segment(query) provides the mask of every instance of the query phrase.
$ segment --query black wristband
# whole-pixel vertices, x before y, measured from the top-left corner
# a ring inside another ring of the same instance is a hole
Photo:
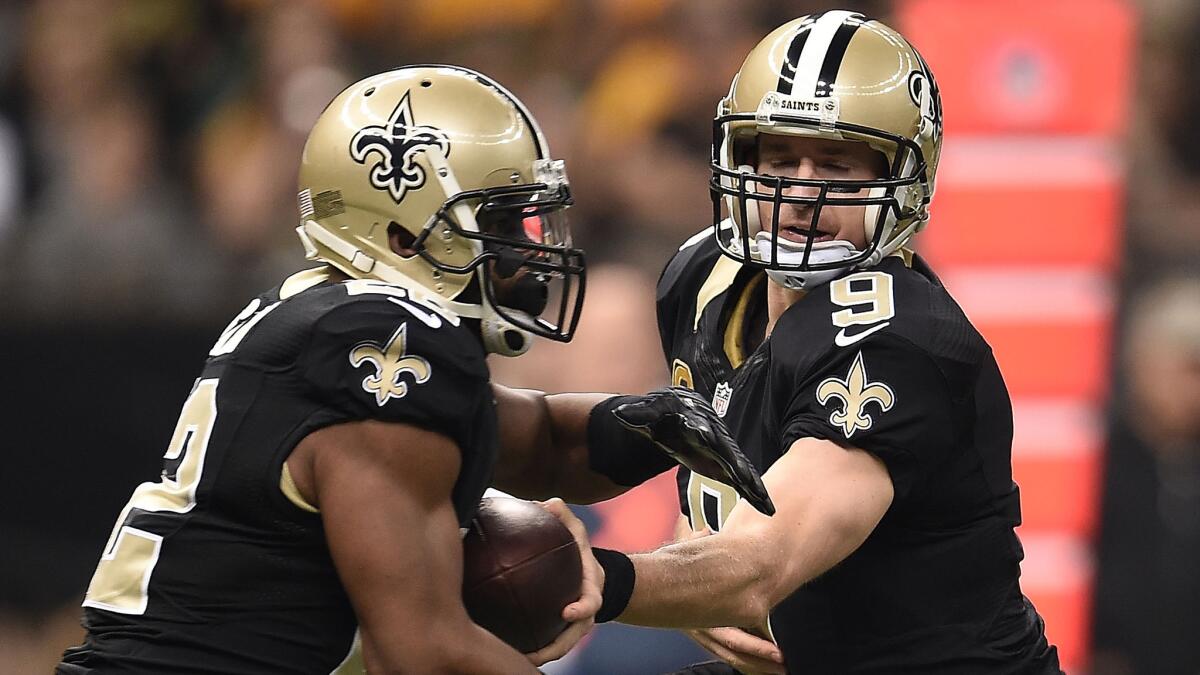
[[[602,605],[595,617],[596,623],[608,622],[617,618],[626,608],[633,593],[636,576],[635,569],[631,559],[625,554],[618,551],[593,547],[592,552],[595,558],[605,572],[605,582],[602,594]]]
[[[637,396],[614,396],[600,402],[590,410],[587,429],[588,463],[592,470],[608,478],[616,484],[628,487],[636,486],[675,466],[675,462],[646,437],[623,426],[612,411],[621,405],[642,400]]]

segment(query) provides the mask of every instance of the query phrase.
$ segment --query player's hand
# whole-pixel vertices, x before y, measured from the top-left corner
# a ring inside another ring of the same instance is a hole
[[[604,572],[592,553],[585,526],[570,510],[561,499],[555,498],[539,504],[558,518],[572,534],[579,549],[583,572],[580,599],[564,607],[562,617],[570,624],[552,643],[535,652],[525,655],[536,666],[561,658],[583,638],[593,628],[595,615],[602,605],[601,590],[604,584]]]
[[[776,644],[739,629],[738,628],[716,628],[684,630],[686,634],[708,651],[744,675],[786,675],[782,654]],[[689,532],[679,537],[680,542],[698,539],[714,534],[707,527],[701,530]]]
[[[684,631],[705,649],[746,675],[786,675],[782,654],[776,644],[736,628],[723,627]]]
[[[736,628],[710,628],[704,629],[684,630],[688,635],[705,649],[744,675],[786,675],[782,654],[777,645],[772,642]],[[692,531],[680,537],[678,541],[689,541],[702,538],[714,534],[707,528],[697,531]]]
[[[648,393],[638,401],[619,406],[612,412],[624,426],[645,436],[678,463],[697,473],[730,485],[758,511],[769,516],[775,514],[775,509],[758,472],[740,451],[721,419],[707,402],[692,390],[674,386]]]

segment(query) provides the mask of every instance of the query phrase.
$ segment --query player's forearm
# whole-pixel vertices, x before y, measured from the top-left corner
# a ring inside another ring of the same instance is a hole
[[[636,578],[633,594],[626,609],[618,618],[619,622],[649,626],[683,628],[726,626],[758,626],[765,620],[775,597],[772,570],[761,554],[768,544],[737,536],[723,534],[669,545],[647,554],[632,555]]]
[[[587,439],[588,416],[596,404],[608,398],[608,394],[565,394],[549,395],[533,390],[519,390],[496,386],[501,442],[501,454],[494,481],[496,487],[517,496],[529,499],[546,499],[555,495],[574,503],[590,503],[610,498],[623,492],[626,488],[616,485],[590,468]]]
[[[783,500],[783,510],[771,518],[764,517],[744,503],[739,503],[719,534],[678,542],[648,554],[632,555],[636,582],[628,607],[619,617],[620,622],[663,627],[690,628],[725,626],[760,627],[773,607],[804,584],[826,572],[856,548],[865,536],[861,528],[845,524],[847,519],[827,509],[825,500],[789,495]]]
[[[630,604],[619,619],[624,622],[671,627],[758,626],[772,608],[798,588],[832,568],[856,550],[873,530],[891,503],[893,492],[887,469],[869,453],[813,439],[800,439],[763,477],[775,500],[778,512],[768,519],[744,502],[738,502],[718,534],[684,541],[633,559],[636,577]]]
[[[389,630],[381,640],[364,635],[364,656],[370,673],[438,675],[504,675],[526,673],[533,675],[539,672],[527,659],[492,634],[469,621],[463,621],[456,627],[448,626],[442,629],[429,625]]]
[[[544,399],[548,410],[553,439],[552,446],[546,449],[545,460],[556,467],[556,472],[552,495],[573,503],[591,503],[606,500],[624,493],[629,487],[615,482],[608,476],[596,470],[593,465],[592,454],[605,449],[591,447],[588,430],[590,417],[597,405],[610,398],[612,394],[596,393],[548,394]]]
[[[616,398],[609,394],[589,393],[545,394],[541,392],[497,387],[497,398],[501,420],[502,455],[494,483],[500,489],[523,498],[544,499],[556,495],[571,503],[592,503],[614,497],[674,465],[674,461],[642,436],[621,426],[608,408],[633,397]]]

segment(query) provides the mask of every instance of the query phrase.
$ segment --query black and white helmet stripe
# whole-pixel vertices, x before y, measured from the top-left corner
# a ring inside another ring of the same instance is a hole
[[[811,32],[810,27],[818,17],[810,14],[804,18],[790,44],[781,71],[777,87],[779,93],[790,95],[793,90],[796,73],[796,68],[803,50]],[[736,77],[733,85],[736,86]]]
[[[844,10],[832,10],[817,16],[808,17],[800,26],[788,49],[787,56],[781,69],[777,90],[782,94],[805,97],[827,97],[831,95],[831,90],[851,39],[856,31],[866,20],[862,14]]]

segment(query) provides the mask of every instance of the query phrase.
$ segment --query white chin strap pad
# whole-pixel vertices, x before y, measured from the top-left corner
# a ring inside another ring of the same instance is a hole
[[[839,268],[815,271],[767,270],[768,277],[773,281],[791,290],[808,290],[828,282],[843,274],[849,266]],[[840,261],[849,260],[862,253],[849,242],[841,239],[814,243],[809,254],[808,264],[835,264]],[[775,247],[778,253],[778,264],[798,265],[804,262],[804,249],[807,244],[779,238]],[[761,262],[770,263],[771,259],[772,242],[770,232],[759,232],[755,238],[757,246],[756,258]]]
[[[487,293],[481,293],[480,318],[480,328],[485,350],[490,353],[508,357],[523,355],[531,346],[532,336],[529,332],[521,329],[503,318],[488,299]],[[482,277],[486,273],[487,265],[480,265],[476,271],[481,289],[485,281]],[[508,312],[520,313],[516,310],[509,308]],[[510,344],[510,339],[516,345]]]
[[[519,356],[528,351],[532,342],[532,335],[502,320],[481,319],[480,328],[485,350],[489,353],[507,357]],[[510,338],[516,345],[510,344]]]
[[[456,301],[443,301],[442,304],[461,316],[479,320],[480,332],[486,353],[504,356],[518,356],[528,351],[532,341],[532,335],[510,324],[501,318],[485,297],[482,304],[469,304]],[[510,346],[510,339],[518,346]]]

